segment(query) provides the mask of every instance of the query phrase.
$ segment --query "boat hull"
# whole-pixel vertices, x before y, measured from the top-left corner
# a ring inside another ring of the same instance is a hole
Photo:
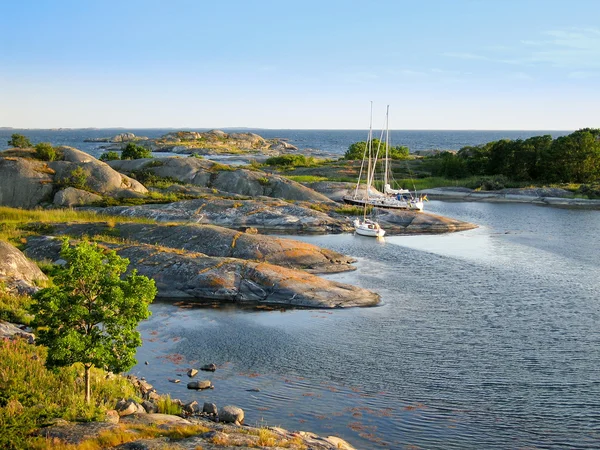
[[[343,197],[343,201],[348,204],[363,206],[368,205],[379,208],[386,209],[408,210],[423,212],[423,202],[420,200],[408,202],[398,200],[391,198],[369,198],[368,200],[362,199],[357,199],[350,197]]]

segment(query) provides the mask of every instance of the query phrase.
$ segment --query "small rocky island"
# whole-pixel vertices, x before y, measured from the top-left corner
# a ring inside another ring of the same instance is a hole
[[[284,152],[294,152],[299,149],[282,139],[266,139],[254,133],[229,133],[219,130],[211,130],[206,132],[188,131],[173,131],[155,139],[151,139],[130,133],[122,133],[112,137],[86,139],[85,142],[99,142],[111,144],[101,147],[107,150],[122,150],[128,142],[135,142],[154,152],[169,152],[181,154],[190,154],[194,153],[202,155],[229,154],[239,154],[248,153],[252,154],[275,155]]]

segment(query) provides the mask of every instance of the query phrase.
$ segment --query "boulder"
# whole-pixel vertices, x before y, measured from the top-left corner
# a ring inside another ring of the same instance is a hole
[[[145,412],[149,414],[158,413],[158,407],[155,403],[148,400],[144,400],[141,406],[144,408]]]
[[[3,157],[0,151],[0,205],[19,208],[32,208],[42,203],[49,202],[51,198],[54,171],[44,162],[14,157]]]
[[[120,417],[117,411],[115,410],[108,410],[105,415],[105,422],[111,423],[114,424],[118,424],[120,419]]]
[[[102,197],[93,193],[72,187],[68,187],[57,192],[54,197],[54,205],[62,207],[68,207],[88,205],[101,201]]]
[[[36,285],[40,282],[45,282],[48,280],[46,276],[35,263],[26,258],[24,254],[17,248],[7,242],[0,241],[0,282],[3,282],[9,289],[17,291],[21,293],[31,293],[37,289]]]
[[[241,408],[234,406],[228,405],[222,407],[219,414],[219,421],[225,423],[231,423],[242,424],[244,420],[244,412]]]
[[[203,380],[201,381],[194,381],[187,384],[187,388],[190,389],[202,390],[206,389],[210,389],[214,388],[210,380]]]
[[[202,412],[208,414],[214,415],[218,415],[218,410],[217,405],[213,403],[205,402],[203,406]]]
[[[194,400],[188,403],[184,404],[183,408],[183,411],[189,414],[198,414],[200,411],[200,407],[198,402]]]
[[[120,417],[121,417],[137,413],[139,412],[139,408],[137,408],[142,406],[137,404],[134,400],[130,399],[128,400],[122,399],[116,404],[115,409]]]
[[[193,368],[192,368],[187,371],[188,378],[189,377],[194,377],[198,372],[198,370]]]
[[[217,367],[214,363],[210,363],[210,364],[205,365],[200,368],[200,370],[206,371],[210,371],[212,372],[216,371]]]
[[[4,321],[0,320],[0,339],[8,339],[13,340],[17,338],[27,339],[28,343],[33,344],[35,340],[35,336],[31,333],[23,330],[14,324]]]
[[[143,194],[147,193],[147,189],[139,182],[120,173],[113,169],[107,164],[82,151],[69,147],[60,147],[59,150],[63,156],[63,160],[50,162],[48,164],[55,172],[54,179],[54,183],[60,184],[68,183],[73,173],[77,168],[81,168],[85,174],[86,179],[85,184],[86,188],[96,193],[109,195],[117,197],[121,197],[125,196],[132,191]]]

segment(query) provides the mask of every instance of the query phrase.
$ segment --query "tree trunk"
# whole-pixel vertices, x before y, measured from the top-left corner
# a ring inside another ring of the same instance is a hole
[[[93,364],[87,363],[85,365],[84,363],[85,373],[85,400],[86,404],[90,404],[91,395],[90,380],[90,370]]]

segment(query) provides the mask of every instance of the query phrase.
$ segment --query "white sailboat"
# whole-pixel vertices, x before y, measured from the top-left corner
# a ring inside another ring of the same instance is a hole
[[[363,219],[356,218],[353,222],[356,234],[364,236],[375,237],[379,238],[384,236],[385,232],[376,221],[367,218],[367,210],[369,205],[366,201],[369,197],[369,193],[373,179],[372,176],[373,171],[371,167],[373,150],[371,145],[372,141],[372,101],[371,104],[371,117],[368,143],[365,149],[365,156],[363,156],[363,166],[366,155],[368,162],[367,175],[367,183],[364,197],[365,201],[363,204]],[[373,168],[376,161],[375,157],[373,164]],[[361,173],[362,171],[362,165],[361,167]]]
[[[383,175],[383,192],[379,192],[373,188],[373,184],[377,160],[379,156],[379,147],[374,156],[372,146],[372,122],[369,132],[367,144],[356,187],[353,194],[350,194],[343,197],[345,203],[359,205],[369,205],[381,208],[423,211],[423,205],[425,198],[416,195],[412,195],[408,189],[392,189],[390,184],[391,178],[391,165],[389,161],[389,104],[386,112],[385,137],[385,153]],[[364,167],[365,159],[368,161],[366,195],[359,195],[360,182]]]

